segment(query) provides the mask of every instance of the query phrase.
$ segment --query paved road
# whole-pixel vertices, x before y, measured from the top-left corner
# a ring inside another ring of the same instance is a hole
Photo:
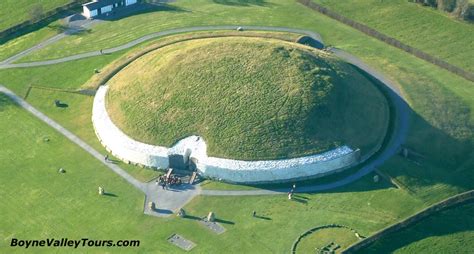
[[[0,84],[0,93],[4,93],[15,102],[39,119],[47,124],[76,144],[114,172],[131,184],[136,188],[145,193],[146,199],[146,204],[153,201],[156,205],[156,209],[152,211],[145,204],[144,209],[144,213],[156,216],[169,216],[182,207],[194,197],[200,193],[200,186],[192,186],[188,184],[184,184],[178,188],[171,190],[161,190],[154,182],[145,183],[140,182],[121,168],[114,164],[104,160],[104,154],[101,154],[78,137],[70,132],[59,124],[42,113],[21,98],[5,87]]]
[[[392,82],[379,73],[362,62],[360,59],[341,50],[332,48],[331,51],[337,56],[367,72],[379,80],[385,85],[388,95],[391,99],[395,110],[396,118],[395,129],[391,140],[382,153],[355,173],[343,179],[331,183],[318,185],[299,187],[296,192],[315,192],[332,189],[346,185],[353,182],[370,173],[396,153],[400,146],[404,141],[408,131],[408,127],[410,112],[410,108],[403,98],[401,93],[396,84]],[[171,210],[182,206],[196,195],[232,196],[249,195],[266,195],[285,194],[288,189],[260,190],[236,191],[212,190],[202,190],[198,187],[186,187],[182,190],[171,192],[170,191],[164,192],[159,190],[152,186],[153,183],[144,184],[139,182],[117,166],[109,164],[105,164],[110,168],[138,188],[147,194],[147,202],[152,201],[156,201],[159,208],[163,204],[163,211],[157,215],[166,215]],[[168,30],[150,34],[120,46],[104,50],[105,53],[111,53],[132,47],[140,43],[162,36],[186,32],[216,30],[234,30],[239,26],[201,26],[199,27],[181,28]],[[84,142],[62,127],[50,119],[10,92],[11,95],[35,115],[46,122],[72,140],[99,160],[103,161],[102,155],[94,150]],[[15,64],[6,64],[0,65],[0,68],[22,68],[47,65],[65,62],[100,55],[100,51],[92,51],[59,59],[27,63]],[[244,30],[273,31],[279,31],[299,33],[307,35],[323,43],[320,35],[311,31],[281,27],[251,26],[245,26]],[[143,210],[148,214],[147,206]]]
[[[382,82],[385,86],[386,91],[392,102],[395,110],[395,128],[391,140],[382,152],[374,159],[368,162],[365,166],[355,173],[343,179],[326,184],[299,187],[295,192],[307,193],[316,192],[338,188],[353,182],[370,173],[391,157],[396,154],[401,144],[403,144],[407,135],[409,126],[410,108],[405,100],[402,96],[398,86],[393,82],[386,78],[380,73],[363,63],[363,61],[356,57],[348,53],[338,49],[333,49],[330,50],[340,58],[354,65],[368,73]],[[288,188],[283,189],[267,190],[232,191],[214,190],[202,190],[201,195],[221,196],[248,195],[262,195],[285,194],[288,192]]]
[[[33,52],[41,49],[62,39],[72,34],[75,34],[84,30],[96,23],[100,20],[88,20],[84,18],[81,19],[75,18],[82,15],[75,14],[75,15],[70,16],[65,19],[67,23],[67,27],[65,31],[50,38],[30,48],[23,51],[4,60],[0,62],[0,69],[3,66],[9,66],[15,61]]]
[[[103,49],[103,53],[108,54],[130,48],[149,40],[169,35],[190,32],[202,31],[221,30],[231,30],[235,31],[239,26],[201,26],[195,27],[178,28],[149,34],[122,45],[113,48]],[[102,55],[100,50],[88,52],[74,55],[62,58],[50,60],[25,63],[20,63],[14,64],[13,61],[5,61],[0,63],[0,69],[17,68],[23,68],[40,66],[56,64],[91,57]],[[322,39],[320,35],[311,31],[282,27],[260,26],[244,26],[244,30],[264,31],[289,32],[303,34],[307,35],[323,43]],[[39,49],[60,39],[55,39],[55,40],[44,45],[32,47],[32,51]],[[32,52],[27,50],[18,54],[15,60]],[[65,37],[64,34],[61,38]]]
[[[15,102],[22,107],[28,111],[36,117],[50,126],[59,132],[67,138],[76,144],[84,150],[100,161],[110,169],[116,173],[138,189],[145,192],[145,185],[134,178],[122,169],[114,164],[113,163],[109,163],[104,160],[104,154],[101,154],[78,137],[70,132],[59,124],[42,113],[18,96],[4,86],[0,85],[0,92],[5,94]]]

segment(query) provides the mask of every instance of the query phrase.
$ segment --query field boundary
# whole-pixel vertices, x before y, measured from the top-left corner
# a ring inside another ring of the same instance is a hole
[[[397,223],[391,225],[360,241],[353,244],[342,251],[342,253],[354,253],[366,247],[375,242],[375,241],[387,236],[392,233],[399,231],[412,225],[430,216],[435,214],[440,211],[465,203],[474,201],[474,190],[470,190],[450,197],[432,205],[401,221]]]
[[[27,31],[31,30],[34,26],[51,22],[55,19],[60,17],[62,13],[63,14],[69,11],[80,7],[83,3],[88,2],[85,0],[81,0],[77,1],[74,1],[47,11],[42,14],[40,18],[36,20],[30,19],[17,24],[13,26],[7,28],[0,31],[0,42],[4,42],[8,41],[9,37],[17,33],[23,35]]]
[[[433,56],[418,49],[401,42],[394,38],[380,32],[363,24],[346,17],[337,13],[310,0],[296,0],[301,4],[311,9],[327,16],[362,32],[367,35],[377,39],[388,44],[404,51],[416,57],[426,61],[439,67],[449,71],[463,78],[474,82],[474,73],[468,71],[456,66],[449,63],[437,57]]]

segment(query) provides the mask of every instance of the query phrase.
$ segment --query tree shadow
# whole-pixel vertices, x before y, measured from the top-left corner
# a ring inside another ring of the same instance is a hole
[[[214,3],[223,5],[234,6],[244,7],[255,6],[270,6],[274,5],[274,3],[270,3],[264,0],[213,0]]]
[[[8,96],[0,92],[0,112],[2,112],[6,110],[8,108],[13,106],[14,107],[19,107],[19,105],[18,105],[11,100]]]
[[[474,203],[472,202],[467,203],[440,211],[428,217],[423,219],[412,225],[399,231],[391,233],[385,236],[371,244],[361,249],[357,253],[393,253],[407,245],[417,242],[429,237],[433,237],[446,236],[461,232],[465,232],[474,231],[474,225],[473,220],[468,218],[469,214],[473,214],[474,210]]]
[[[340,172],[314,179],[303,180],[284,183],[258,184],[242,184],[254,188],[265,189],[287,193],[291,188],[292,183],[297,183],[295,193],[326,192],[334,193],[345,192],[361,192],[398,187],[383,179],[377,182],[373,180],[375,173],[371,173],[372,169],[381,167],[382,171],[394,179],[409,178],[410,182],[404,184],[408,186],[425,187],[443,184],[466,190],[474,188],[474,147],[474,123],[472,123],[470,106],[451,91],[441,88],[436,84],[427,84],[427,87],[419,86],[423,91],[414,94],[426,94],[427,98],[417,98],[413,105],[425,104],[421,109],[429,112],[422,115],[414,111],[397,92],[385,86],[381,81],[355,66],[355,70],[371,81],[389,99],[390,119],[388,134],[382,144],[382,148],[364,163],[358,166]],[[400,130],[400,126],[397,126],[400,115],[396,108],[404,108],[408,114],[410,124],[405,130],[407,134],[406,141],[400,145],[409,148],[413,151],[422,155],[417,162],[400,155],[400,146],[390,146],[394,143],[393,130]],[[324,191],[315,190],[310,187],[315,185],[326,186]],[[330,187],[333,182],[348,182],[340,187]],[[383,164],[379,157],[385,157],[386,161]],[[388,148],[391,155],[386,154]],[[350,179],[361,178],[356,181]]]

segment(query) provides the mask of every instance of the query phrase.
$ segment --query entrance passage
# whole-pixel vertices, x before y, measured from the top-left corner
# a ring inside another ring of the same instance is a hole
[[[197,162],[195,158],[190,159],[191,152],[190,148],[189,150],[188,148],[184,154],[170,154],[168,155],[169,161],[169,167],[174,169],[195,171],[196,169],[196,165],[195,163]]]
[[[188,168],[187,164],[187,160],[184,155],[180,154],[171,154],[168,156],[169,160],[169,167],[175,169],[181,170],[185,170]]]

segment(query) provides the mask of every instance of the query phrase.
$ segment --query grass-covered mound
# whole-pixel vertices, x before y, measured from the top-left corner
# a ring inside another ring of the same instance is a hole
[[[242,159],[270,159],[302,156],[322,152],[344,144],[359,148],[366,152],[381,142],[385,135],[389,119],[387,101],[374,85],[352,67],[327,54],[302,46],[277,40],[233,37],[196,40],[174,44],[145,55],[129,65],[108,82],[111,87],[107,97],[107,107],[113,121],[127,134],[137,140],[154,145],[171,146],[180,139],[193,134],[202,135],[208,145],[208,154],[212,156]]]

